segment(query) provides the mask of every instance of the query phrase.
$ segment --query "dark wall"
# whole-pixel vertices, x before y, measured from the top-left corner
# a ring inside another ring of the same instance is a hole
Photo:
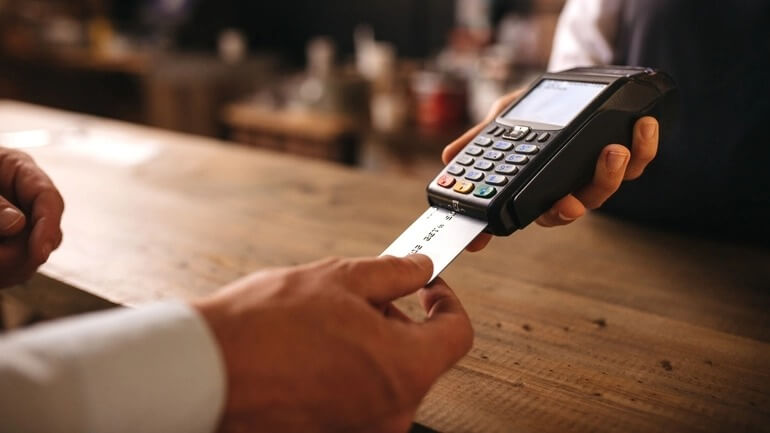
[[[251,47],[255,49],[268,49],[282,52],[290,59],[299,63],[303,61],[305,46],[308,39],[318,34],[333,37],[343,57],[353,52],[353,30],[357,24],[368,23],[374,28],[377,39],[392,42],[396,45],[401,55],[413,57],[429,55],[436,52],[446,42],[446,36],[454,21],[454,0],[290,0],[272,1],[199,0],[192,15],[178,33],[177,41],[181,48],[214,50],[216,36],[222,28],[233,27],[241,29],[248,35]]]

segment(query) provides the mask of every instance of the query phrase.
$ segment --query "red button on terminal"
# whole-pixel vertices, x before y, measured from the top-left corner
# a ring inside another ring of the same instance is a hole
[[[441,186],[446,188],[450,188],[455,184],[456,180],[453,176],[443,175],[437,180],[437,184]]]

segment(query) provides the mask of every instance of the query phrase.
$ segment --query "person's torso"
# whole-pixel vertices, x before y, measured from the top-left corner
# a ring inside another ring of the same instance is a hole
[[[614,63],[660,68],[675,77],[681,92],[681,106],[677,127],[663,134],[657,158],[639,180],[627,183],[606,205],[609,210],[642,220],[700,225],[708,229],[723,227],[742,221],[770,223],[770,90],[770,2],[760,0],[728,2],[688,0],[627,0],[621,10]]]

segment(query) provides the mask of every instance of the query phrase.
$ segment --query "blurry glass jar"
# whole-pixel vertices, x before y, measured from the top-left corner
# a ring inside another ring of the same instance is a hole
[[[372,46],[371,58],[372,66],[371,125],[378,132],[394,132],[404,129],[408,123],[409,113],[409,104],[408,85],[402,81],[395,49],[391,44],[383,43],[377,43]]]
[[[515,77],[513,65],[514,55],[507,47],[496,45],[488,48],[477,61],[473,70],[469,75],[468,89],[469,93],[469,116],[474,123],[481,122],[486,116],[489,110],[498,99],[506,94]]]
[[[419,71],[412,77],[412,89],[415,97],[416,109],[416,119],[419,126],[427,128],[445,128],[460,125],[466,118],[466,87],[464,81],[445,73],[429,71]]]

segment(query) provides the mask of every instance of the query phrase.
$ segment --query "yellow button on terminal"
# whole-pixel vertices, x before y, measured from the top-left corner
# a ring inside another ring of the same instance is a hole
[[[472,192],[475,186],[474,183],[466,181],[460,181],[455,185],[454,190],[454,191],[465,194]]]

